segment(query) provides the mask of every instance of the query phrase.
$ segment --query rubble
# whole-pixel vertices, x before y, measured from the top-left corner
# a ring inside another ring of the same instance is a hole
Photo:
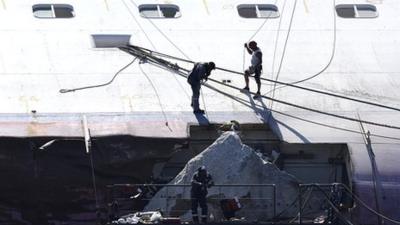
[[[281,171],[273,164],[262,159],[253,149],[246,145],[242,144],[239,136],[235,132],[231,131],[222,134],[212,145],[188,162],[184,168],[169,184],[183,185],[191,183],[191,179],[194,173],[200,166],[204,165],[212,176],[214,181],[217,185],[209,189],[208,198],[209,215],[217,221],[223,220],[223,217],[219,203],[223,199],[230,199],[238,197],[242,207],[236,214],[237,218],[245,218],[250,221],[264,221],[274,218],[274,213],[278,213],[284,210],[295,201],[298,195],[298,182],[295,177],[283,171]],[[165,187],[156,194],[146,207],[147,211],[161,209],[165,215],[179,217],[183,220],[190,220],[191,216],[190,193],[190,185],[186,186],[172,187]],[[276,190],[276,208],[274,211],[274,196],[273,187],[269,186],[234,186],[234,184],[275,184]],[[296,206],[286,210],[286,214],[294,216],[297,212]],[[218,184],[228,185],[229,183],[233,186],[224,187],[218,187]]]

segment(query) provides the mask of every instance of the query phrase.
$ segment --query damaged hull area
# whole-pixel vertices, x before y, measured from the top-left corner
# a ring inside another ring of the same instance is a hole
[[[99,211],[106,219],[109,208],[116,198],[119,205],[119,215],[137,210],[143,210],[146,204],[134,201],[133,196],[137,194],[139,186],[123,185],[114,190],[115,184],[168,183],[183,171],[188,171],[186,164],[205,154],[209,146],[215,146],[214,142],[223,132],[220,124],[188,126],[188,138],[160,138],[138,137],[124,135],[97,137],[92,138],[91,155],[86,153],[83,139],[72,137],[0,138],[1,178],[4,182],[0,193],[2,212],[0,220],[6,223],[17,223],[25,221],[32,224],[46,224],[52,221],[74,223],[90,224],[99,219]],[[346,144],[292,144],[281,142],[265,124],[241,124],[239,137],[243,143],[251,147],[247,151],[252,161],[247,157],[240,157],[241,142],[235,141],[224,148],[226,152],[219,152],[220,156],[209,156],[217,163],[221,165],[220,175],[213,171],[217,184],[240,183],[278,185],[278,181],[263,176],[261,171],[249,172],[256,169],[254,160],[264,160],[275,167],[275,173],[280,170],[289,173],[293,181],[292,194],[288,196],[289,190],[284,186],[274,189],[277,193],[271,194],[272,189],[267,187],[269,201],[256,203],[268,207],[261,212],[266,216],[263,221],[268,221],[291,205],[291,210],[280,216],[287,218],[295,216],[298,211],[298,188],[300,183],[342,183],[351,187],[350,157]],[[228,194],[227,187],[221,187],[213,195],[217,204],[222,198],[233,197],[237,194]],[[147,194],[149,201],[162,186],[155,185]],[[227,180],[223,177],[236,167],[238,173]],[[167,210],[164,205],[174,205],[170,203],[153,204],[153,208]],[[250,166],[248,173],[255,175],[254,180],[247,180],[245,166]],[[215,219],[221,219],[221,215],[216,205],[214,215]],[[190,204],[187,202],[179,205],[187,212]],[[225,159],[232,163],[230,169],[223,166]],[[181,184],[190,184],[190,176],[188,172],[189,178],[182,180]],[[172,214],[170,216],[180,216],[185,219],[184,214]],[[235,145],[239,146],[237,154],[233,149]],[[309,205],[310,210],[320,205]],[[316,201],[322,197],[315,195]],[[218,158],[226,154],[223,160]],[[243,179],[235,181],[234,177]],[[93,167],[90,161],[93,156]],[[169,195],[174,192],[171,188]],[[249,196],[258,196],[254,193]],[[247,195],[243,192],[242,197]],[[305,194],[309,193],[307,188]]]
[[[0,223],[21,223],[26,220],[34,224],[46,224],[51,220],[75,222],[87,220],[91,224],[96,217],[95,196],[91,172],[90,156],[86,153],[83,141],[72,138],[60,137],[44,138],[0,138],[0,178],[2,184],[0,188]],[[179,151],[178,147],[185,144],[186,139],[147,138],[124,136],[114,136],[110,137],[95,138],[92,149],[98,200],[104,202],[106,194],[106,185],[117,183],[141,183],[150,182],[153,175],[153,168],[158,163],[167,161],[175,151]],[[51,140],[58,140],[43,150],[38,147]]]

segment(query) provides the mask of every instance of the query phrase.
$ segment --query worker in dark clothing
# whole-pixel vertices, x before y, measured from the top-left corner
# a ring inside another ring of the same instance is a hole
[[[257,84],[257,91],[256,95],[253,96],[253,99],[259,98],[261,96],[260,92],[261,86],[261,80],[260,80],[262,69],[262,54],[261,50],[257,47],[257,43],[255,41],[251,41],[249,44],[245,43],[245,48],[247,49],[248,53],[252,55],[251,62],[251,66],[246,70],[245,71],[245,80],[246,86],[241,90],[245,91],[249,91],[249,76],[253,73]]]
[[[209,188],[214,184],[211,175],[209,174],[204,166],[201,166],[193,176],[191,183],[192,185],[191,189],[192,209],[193,222],[197,223],[199,222],[198,211],[198,205],[200,205],[202,214],[201,217],[201,221],[205,223],[207,222],[208,210],[206,199],[206,197],[208,193],[207,188]]]
[[[191,86],[192,90],[192,101],[191,105],[193,108],[193,112],[196,113],[204,114],[204,110],[199,109],[199,102],[201,83],[204,79],[206,81],[211,72],[211,70],[215,70],[215,66],[214,62],[209,62],[207,63],[196,63],[193,68],[188,77],[188,82]]]

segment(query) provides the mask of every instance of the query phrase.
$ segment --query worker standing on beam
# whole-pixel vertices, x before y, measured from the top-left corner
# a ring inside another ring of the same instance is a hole
[[[262,53],[260,49],[255,41],[252,41],[248,43],[250,44],[245,43],[245,48],[247,49],[248,53],[252,55],[251,62],[251,66],[246,70],[245,71],[245,80],[246,86],[241,90],[249,92],[249,76],[253,73],[257,84],[257,92],[253,97],[253,99],[257,99],[261,96],[260,92],[261,86],[261,80],[260,80],[262,69]]]
[[[203,80],[206,81],[212,70],[216,69],[215,68],[215,63],[213,62],[210,62],[206,63],[195,63],[195,64],[192,70],[189,74],[187,82],[191,85],[192,91],[192,101],[191,105],[193,108],[193,112],[196,114],[201,113],[199,114],[204,114],[204,110],[201,110],[199,106],[199,101],[201,85]]]

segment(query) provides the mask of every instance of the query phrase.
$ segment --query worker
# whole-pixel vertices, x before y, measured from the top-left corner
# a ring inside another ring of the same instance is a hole
[[[208,76],[210,75],[211,71],[215,69],[215,63],[213,62],[209,62],[207,63],[195,63],[194,67],[193,68],[188,77],[188,82],[191,86],[192,90],[192,101],[191,105],[193,108],[193,112],[196,114],[204,114],[204,110],[201,110],[199,106],[200,89],[201,87],[202,81],[207,81]]]
[[[202,166],[198,168],[197,172],[195,172],[192,178],[191,185],[191,191],[192,211],[192,215],[194,224],[199,222],[198,211],[198,207],[200,204],[201,210],[201,220],[204,224],[205,223],[207,222],[208,210],[206,199],[206,197],[208,193],[207,188],[209,188],[214,184],[211,176],[207,171],[205,167],[206,166]]]
[[[261,96],[260,92],[261,86],[261,82],[260,78],[262,70],[262,53],[260,49],[255,41],[252,41],[248,43],[250,44],[245,43],[244,45],[248,52],[248,53],[252,55],[251,60],[251,66],[247,69],[245,71],[245,80],[246,86],[241,90],[249,92],[249,77],[252,73],[253,74],[257,84],[257,91],[255,95],[254,94],[253,99],[257,99]]]

